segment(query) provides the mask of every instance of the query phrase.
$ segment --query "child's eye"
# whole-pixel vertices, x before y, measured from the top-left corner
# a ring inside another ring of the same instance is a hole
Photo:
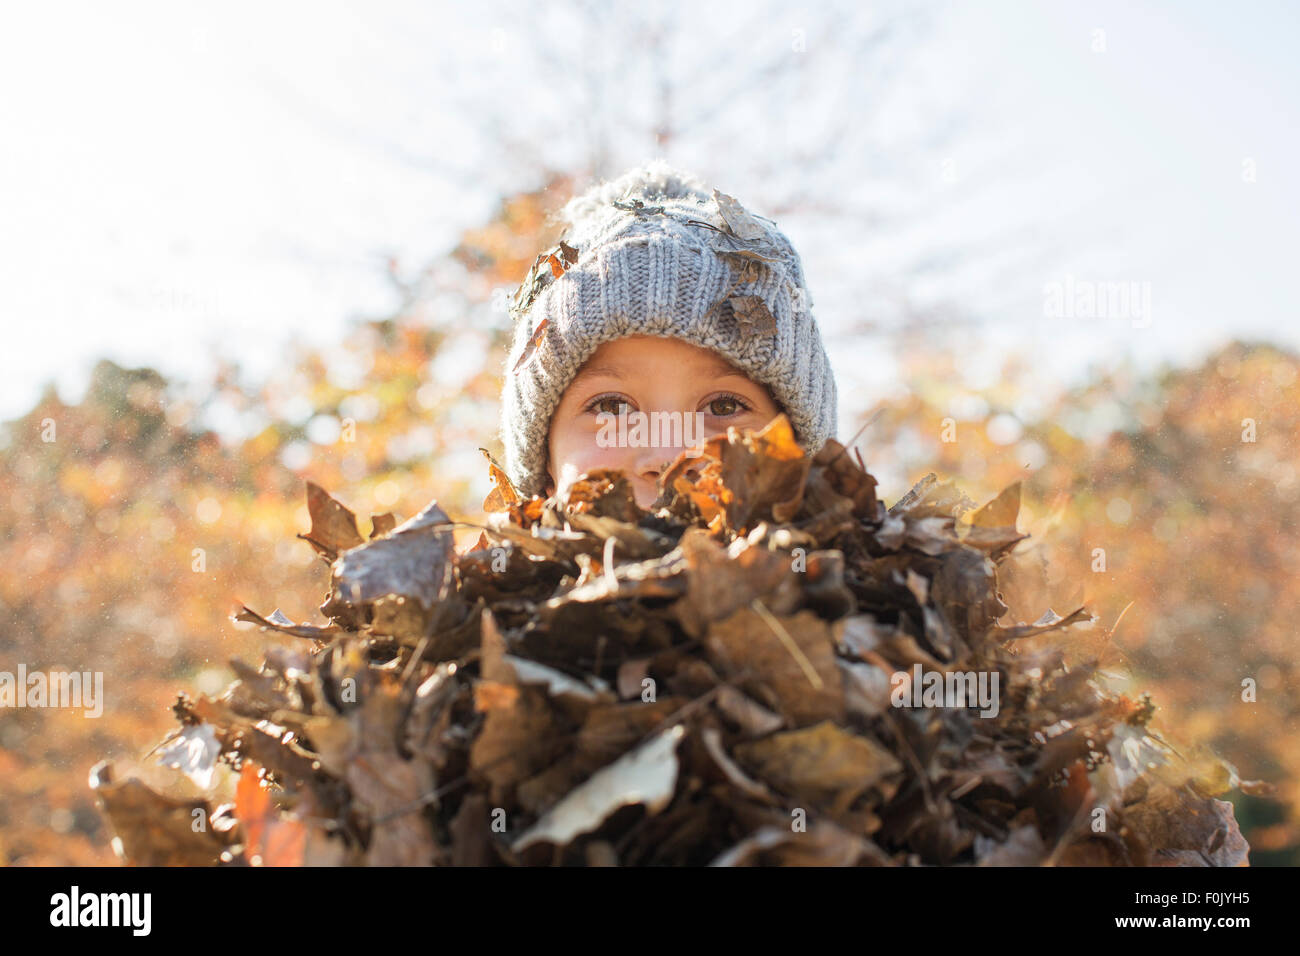
[[[630,413],[632,405],[620,396],[613,394],[599,395],[587,404],[585,412],[604,412],[615,415]],[[627,406],[624,412],[623,406]]]
[[[750,411],[750,406],[741,398],[733,393],[713,398],[708,404],[710,413],[717,417],[728,417],[742,411]]]

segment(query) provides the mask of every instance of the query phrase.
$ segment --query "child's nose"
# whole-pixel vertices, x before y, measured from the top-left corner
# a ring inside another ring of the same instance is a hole
[[[637,449],[636,467],[637,473],[655,481],[661,473],[667,469],[678,456],[682,449],[660,446]]]
[[[677,457],[682,449],[661,446],[636,449],[635,474],[646,486],[645,492],[649,494],[649,500],[653,501],[657,494],[657,482],[660,476]],[[639,492],[637,496],[639,504],[643,494]]]
[[[644,461],[638,462],[636,472],[637,476],[648,482],[653,483],[657,481],[661,473],[666,470],[667,464],[656,458],[654,461]]]

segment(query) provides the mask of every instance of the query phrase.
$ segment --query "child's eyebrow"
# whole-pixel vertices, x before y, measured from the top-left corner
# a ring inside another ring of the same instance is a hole
[[[601,365],[585,367],[574,376],[574,381],[605,375],[617,379],[623,379],[624,377],[621,370],[615,366]]]
[[[734,377],[749,380],[749,376],[726,361],[721,359],[714,359],[709,364],[705,370],[705,372],[709,377],[718,378]]]
[[[705,376],[716,378],[738,378],[749,380],[749,376],[723,360],[715,360],[702,370]],[[609,365],[586,366],[573,377],[575,382],[602,375],[621,380],[626,378],[622,369],[617,366]]]

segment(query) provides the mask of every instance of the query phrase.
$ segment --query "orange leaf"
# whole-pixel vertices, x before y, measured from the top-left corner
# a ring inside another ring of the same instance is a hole
[[[533,332],[519,359],[514,367],[513,371],[517,372],[532,356],[542,340],[545,331],[549,323],[549,318],[543,317]]]
[[[245,760],[236,789],[235,815],[244,832],[245,857],[254,865],[271,866],[300,866],[302,862],[307,832],[306,826],[297,820],[283,819],[268,790],[261,784],[257,764],[251,760]]]
[[[506,709],[513,707],[518,699],[519,693],[517,688],[508,684],[487,680],[483,680],[474,686],[474,702],[475,710],[482,712],[499,708]]]
[[[490,476],[495,485],[484,501],[483,507],[485,512],[493,512],[506,511],[512,506],[518,503],[520,496],[505,471],[499,466],[486,449],[479,448],[488,460]]]

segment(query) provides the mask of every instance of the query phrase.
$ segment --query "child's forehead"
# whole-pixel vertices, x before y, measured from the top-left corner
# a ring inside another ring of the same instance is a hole
[[[693,374],[711,377],[737,376],[743,378],[749,378],[720,353],[689,343],[665,337],[630,336],[603,344],[586,360],[574,379],[603,376],[619,379],[645,373],[648,359],[658,356],[675,367],[687,366]]]
[[[588,360],[575,376],[573,381],[604,377],[620,380],[642,377],[651,372],[644,364],[633,361],[613,361],[606,359],[597,361]],[[709,357],[701,356],[693,361],[687,360],[689,372],[700,377],[715,378],[732,377],[742,379],[750,378],[745,373],[738,369],[721,356],[711,353]]]

